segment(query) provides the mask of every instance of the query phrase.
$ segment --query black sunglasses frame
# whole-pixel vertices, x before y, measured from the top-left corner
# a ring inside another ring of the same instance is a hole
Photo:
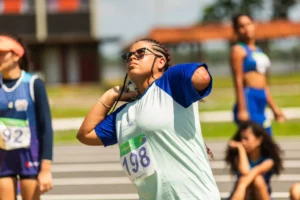
[[[121,56],[124,62],[124,63],[128,63],[131,56],[134,55],[135,55],[137,59],[143,59],[145,55],[146,50],[147,51],[151,52],[151,53],[157,57],[161,58],[162,57],[164,56],[155,53],[151,50],[145,47],[138,49],[134,52],[128,52],[121,55],[123,56]],[[139,56],[139,54],[143,53],[145,53],[142,56]],[[140,53],[138,52],[142,52]]]

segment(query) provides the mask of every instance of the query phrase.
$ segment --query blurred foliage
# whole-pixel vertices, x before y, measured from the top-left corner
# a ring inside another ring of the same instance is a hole
[[[238,1],[234,0],[217,0],[216,2],[208,6],[204,9],[204,13],[203,20],[205,22],[213,22],[226,20],[231,19],[232,16],[236,13],[241,12],[246,13],[251,15],[253,14],[255,10],[262,9],[263,7],[263,0],[242,0]]]
[[[288,19],[288,13],[289,9],[297,3],[297,0],[273,0],[273,14],[272,18],[275,19]],[[299,3],[299,0],[298,1]]]
[[[122,60],[120,56],[103,56],[102,59],[103,66],[120,66],[118,65],[123,64]]]
[[[265,0],[217,0],[216,2],[208,6],[204,10],[204,14],[202,22],[216,22],[226,20],[230,20],[234,14],[239,13],[245,13],[251,16],[257,16],[254,14],[264,11],[265,7],[264,6]],[[290,8],[297,3],[297,0],[272,0],[272,4],[271,9],[272,14],[271,19],[288,19],[288,13]]]
[[[216,63],[229,63],[229,48],[226,50],[213,50],[207,51],[207,50],[202,52],[201,55],[197,55],[197,52],[181,53],[172,53],[173,63],[174,64],[198,61],[200,60],[205,62]],[[299,54],[300,56],[300,47],[295,47],[291,49],[279,49],[273,48],[268,51],[268,54],[270,58],[273,62],[279,61],[283,62],[290,61],[296,63],[300,63]]]

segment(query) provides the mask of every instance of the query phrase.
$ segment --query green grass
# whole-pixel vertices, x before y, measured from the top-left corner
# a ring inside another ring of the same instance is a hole
[[[225,137],[228,138],[232,137],[236,130],[236,125],[233,123],[201,123],[202,131],[204,137],[207,138]],[[300,136],[300,120],[290,120],[282,124],[279,124],[275,122],[273,122],[272,127],[274,136]]]
[[[54,135],[54,144],[79,144],[79,142],[76,138],[77,130],[69,130],[65,131],[56,131]]]
[[[104,92],[104,88],[103,85],[97,84],[73,84],[75,85],[69,84],[71,85],[53,85],[47,86],[47,91],[48,95],[50,98],[63,97],[68,97],[72,96],[76,97],[80,97],[84,98],[84,96],[88,96],[92,94],[98,95],[103,93]]]
[[[270,85],[285,85],[296,84],[300,84],[300,74],[298,71],[298,73],[279,75],[272,75],[270,78]],[[233,87],[233,84],[231,76],[227,76],[225,77],[214,77],[214,88],[224,88]]]
[[[232,137],[236,130],[236,128],[235,124],[231,123],[201,123],[202,131],[203,135],[205,139],[210,139],[210,138],[214,139],[219,138],[226,138],[228,139]],[[300,138],[300,120],[291,120],[281,124],[279,124],[275,122],[273,122],[273,133],[275,137],[288,136],[299,136]],[[77,130],[69,130],[67,131],[59,131],[55,132],[54,139],[55,144],[79,144],[79,143],[76,138]]]
[[[70,118],[83,117],[87,114],[89,110],[88,110],[89,108],[80,107],[68,108],[59,108],[53,107],[55,108],[51,108],[51,113],[54,119],[55,118]]]
[[[92,106],[103,93],[103,92],[114,85],[121,84],[122,80],[112,80],[99,84],[83,84],[77,85],[55,86],[48,86],[47,89],[50,102],[52,117],[57,118],[82,117],[86,115],[89,110]],[[294,74],[278,76],[272,76],[270,81],[271,85],[271,93],[276,103],[281,107],[298,107],[300,100],[300,73],[296,73]],[[234,90],[231,77],[215,77],[212,93],[206,98],[206,102],[199,104],[200,111],[227,110],[231,110],[235,101]]]
[[[233,88],[215,88],[217,89],[213,89],[212,93],[207,97],[205,103],[199,103],[199,110],[202,111],[226,110],[232,110],[233,106],[235,102],[235,97]],[[271,92],[275,102],[276,102],[278,106],[282,108],[287,107],[299,107],[300,97],[300,84],[299,87],[298,91],[293,85],[293,88],[289,88],[282,86],[275,86],[271,88]]]

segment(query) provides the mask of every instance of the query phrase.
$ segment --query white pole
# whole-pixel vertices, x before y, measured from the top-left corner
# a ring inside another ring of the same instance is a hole
[[[98,24],[96,23],[98,23],[97,18],[97,14],[96,16],[98,6],[97,3],[101,2],[98,0],[99,1],[94,0],[90,0],[90,10],[89,8],[90,12],[90,33],[91,37],[96,39],[97,37],[97,28],[96,28]]]
[[[44,41],[47,37],[47,31],[48,33],[47,26],[47,13],[46,4],[45,0],[35,0],[35,11],[36,29],[36,37],[39,42],[40,42]]]

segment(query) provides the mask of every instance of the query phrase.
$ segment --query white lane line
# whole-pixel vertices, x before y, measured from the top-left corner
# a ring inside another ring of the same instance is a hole
[[[270,179],[273,181],[282,181],[280,182],[289,181],[293,182],[296,181],[300,181],[300,175],[298,174],[282,174],[278,176],[274,176]],[[221,183],[234,182],[236,180],[236,176],[226,175],[215,175],[214,177],[216,181],[216,182]]]
[[[96,162],[104,162],[102,161],[111,162],[118,162],[120,159],[116,154],[114,155],[91,155],[71,156],[65,155],[67,156],[60,156],[54,157],[54,162],[63,163],[79,163]]]
[[[139,199],[137,194],[100,194],[80,195],[67,195],[46,195],[48,194],[41,196],[41,200],[129,200],[127,199],[133,200],[137,200]],[[289,193],[287,192],[273,192],[271,196],[273,197],[271,198],[289,198]],[[221,198],[228,198],[230,194],[229,192],[224,192],[220,193]],[[22,197],[18,196],[18,200],[21,200],[21,198]]]
[[[300,160],[284,160],[283,163],[283,167],[286,168],[300,168]],[[210,161],[210,165],[212,169],[223,169],[227,167],[228,167],[224,161]]]
[[[52,167],[52,172],[86,172],[91,171],[95,172],[106,171],[122,171],[122,168],[120,163],[116,162],[117,163],[100,163],[72,164],[56,164],[54,163]],[[283,163],[284,168],[300,168],[300,160],[285,160]],[[228,167],[224,161],[210,161],[210,165],[212,169],[223,169],[227,167]]]
[[[288,151],[284,152],[284,153],[282,157],[284,157],[282,158],[286,160],[289,159],[300,159],[300,151]],[[223,151],[219,151],[213,152],[214,156],[215,159],[218,160],[224,160],[225,156],[224,149]]]
[[[54,164],[52,167],[52,172],[92,172],[109,171],[122,171],[122,168],[120,163],[102,163],[100,164]]]
[[[125,184],[131,184],[130,180],[126,177],[125,176],[123,177],[99,177],[79,178],[56,178],[53,180],[54,186],[58,186],[77,185],[104,185]],[[300,181],[300,175],[298,174],[283,174],[279,176],[274,176],[271,181],[278,181],[282,182],[289,181],[293,182]],[[224,183],[233,182],[237,179],[236,178],[235,176],[227,175],[215,175],[214,177],[217,183]]]
[[[128,193],[130,194],[98,194],[80,195],[58,195],[43,195],[41,196],[41,200],[130,200],[137,200],[139,199],[137,194],[132,194]],[[21,200],[21,198],[22,197],[18,196],[18,200]]]
[[[272,192],[271,197],[274,198],[289,198],[289,193],[287,192]],[[222,192],[221,194],[220,192],[221,198],[228,198],[230,195],[229,191],[228,193],[226,192]]]
[[[125,177],[106,177],[96,178],[92,177],[90,178],[59,178],[53,179],[53,185],[56,186],[76,185],[107,185],[124,184],[131,184],[129,178]]]

